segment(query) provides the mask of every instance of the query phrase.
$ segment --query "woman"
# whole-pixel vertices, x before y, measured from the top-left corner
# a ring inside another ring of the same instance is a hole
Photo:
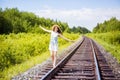
[[[57,25],[53,25],[52,30],[48,30],[40,26],[41,29],[47,32],[51,33],[51,37],[50,41],[49,48],[51,54],[53,65],[53,69],[56,65],[56,57],[58,49],[58,39],[57,41],[58,37],[58,36],[68,41],[74,42],[73,41],[67,38],[62,35],[62,32],[59,26]]]

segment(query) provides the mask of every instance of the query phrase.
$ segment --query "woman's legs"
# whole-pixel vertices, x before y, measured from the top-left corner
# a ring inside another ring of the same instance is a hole
[[[54,56],[53,67],[57,66],[56,65],[57,53],[57,51],[54,51]]]
[[[56,65],[56,63],[57,51],[51,51],[51,55],[53,66],[54,68]]]

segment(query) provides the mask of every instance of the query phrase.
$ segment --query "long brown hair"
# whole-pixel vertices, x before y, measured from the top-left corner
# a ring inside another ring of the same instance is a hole
[[[60,34],[62,34],[62,32],[59,26],[55,24],[55,25],[52,26],[52,31],[55,31],[56,26],[58,29],[57,33],[58,32]]]

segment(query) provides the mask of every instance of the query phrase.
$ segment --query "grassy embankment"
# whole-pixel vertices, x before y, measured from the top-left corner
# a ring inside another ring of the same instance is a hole
[[[120,63],[120,31],[117,31],[115,32],[100,33],[91,33],[86,35],[94,39],[103,46],[106,50],[107,51],[108,51],[116,58],[119,63]]]
[[[36,65],[41,63],[50,57],[49,51],[48,48],[49,44],[50,34],[37,34],[33,33],[35,34],[29,33],[20,33],[18,34],[1,35],[0,36],[0,79],[3,80],[10,80],[13,76],[23,72]],[[59,39],[59,51],[64,50],[64,48],[68,47],[68,46],[73,43],[69,42],[68,42],[60,38]],[[78,34],[72,34],[64,33],[63,35],[70,39],[74,40],[79,38],[81,36]]]

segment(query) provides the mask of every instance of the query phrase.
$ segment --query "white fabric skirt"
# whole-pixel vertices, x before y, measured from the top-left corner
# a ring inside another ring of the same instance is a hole
[[[58,51],[58,44],[52,43],[50,43],[49,48],[50,51]]]

